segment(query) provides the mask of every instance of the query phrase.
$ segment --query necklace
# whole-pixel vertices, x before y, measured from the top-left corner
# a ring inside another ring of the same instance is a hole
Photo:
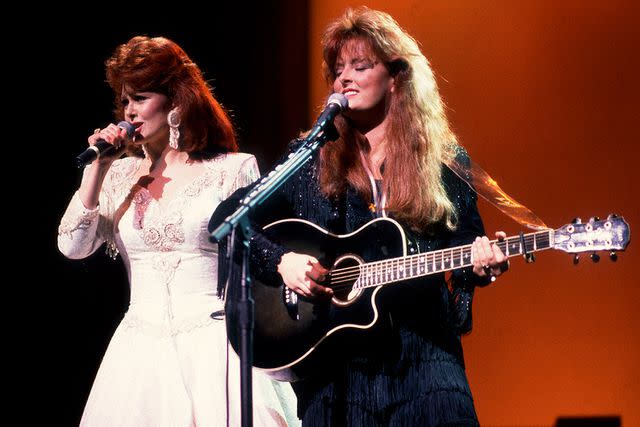
[[[387,217],[386,209],[386,205],[387,195],[382,180],[376,181],[368,165],[368,163],[362,151],[360,151],[360,156],[362,164],[369,178],[372,190],[373,200],[369,205],[369,210],[374,213],[378,216]],[[381,184],[379,189],[378,182]]]

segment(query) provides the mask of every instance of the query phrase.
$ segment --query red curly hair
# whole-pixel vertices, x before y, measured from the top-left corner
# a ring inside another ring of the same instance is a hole
[[[209,158],[220,153],[238,150],[235,132],[229,117],[218,101],[214,98],[212,89],[204,79],[199,67],[190,59],[181,47],[171,40],[161,37],[135,36],[126,43],[118,46],[112,56],[105,62],[107,82],[115,93],[115,113],[118,119],[123,120],[124,110],[122,103],[122,90],[125,86],[135,91],[161,93],[168,97],[170,103],[180,111],[181,151],[185,151],[193,158]]]

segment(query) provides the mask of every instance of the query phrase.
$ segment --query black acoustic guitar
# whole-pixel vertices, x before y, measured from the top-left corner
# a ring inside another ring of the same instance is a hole
[[[253,295],[255,303],[254,356],[253,365],[277,380],[294,381],[305,376],[314,364],[322,360],[322,353],[335,338],[349,339],[350,334],[361,334],[376,325],[380,316],[378,306],[384,296],[379,293],[382,288],[411,279],[472,266],[471,244],[424,253],[408,254],[407,237],[402,227],[393,219],[379,217],[348,235],[335,235],[307,221],[295,219],[277,221],[265,227],[265,232],[294,252],[314,255],[324,266],[331,266],[326,286],[333,288],[334,296],[329,302],[311,302],[289,290],[282,282],[274,285],[253,281]],[[496,243],[507,257],[521,255],[530,256],[537,251],[556,249],[571,253],[609,250],[615,261],[615,250],[624,250],[630,240],[630,228],[623,218],[611,215],[605,220],[592,219],[585,223],[572,223],[555,230],[551,229],[509,237]],[[228,336],[233,348],[238,352],[239,344],[234,307],[235,291],[228,288],[226,310]]]

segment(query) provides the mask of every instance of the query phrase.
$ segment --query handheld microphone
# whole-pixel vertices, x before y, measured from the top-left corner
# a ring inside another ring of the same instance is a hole
[[[328,125],[332,123],[336,115],[337,115],[344,109],[348,108],[348,99],[343,95],[337,92],[330,95],[327,101],[327,105],[318,118],[305,139],[307,141],[314,141],[321,133],[325,131]]]
[[[76,164],[78,168],[81,168],[103,155],[108,153],[114,149],[114,146],[101,138],[93,145],[87,148],[86,150],[76,157]],[[134,136],[136,127],[132,124],[126,121],[122,121],[117,124],[117,126],[125,130],[128,138],[132,138]]]

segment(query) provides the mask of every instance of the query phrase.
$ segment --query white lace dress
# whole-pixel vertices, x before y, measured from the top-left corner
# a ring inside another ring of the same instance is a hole
[[[108,251],[114,257],[119,252],[126,266],[131,288],[131,298],[128,310],[113,336],[97,373],[81,422],[82,426],[162,426],[240,426],[240,388],[238,358],[227,343],[224,321],[210,318],[212,313],[223,309],[223,303],[217,297],[217,246],[209,242],[208,221],[217,205],[239,187],[249,184],[259,176],[254,156],[235,152],[205,162],[206,171],[191,183],[167,206],[160,206],[145,189],[133,181],[142,159],[126,158],[114,161],[104,182],[99,205],[94,211],[85,209],[76,192],[60,222],[58,242],[61,252],[70,258],[85,258],[106,242]],[[300,425],[295,413],[296,399],[289,384],[276,382],[253,370],[253,411],[255,426]],[[227,421],[226,377],[228,353],[229,417]]]

